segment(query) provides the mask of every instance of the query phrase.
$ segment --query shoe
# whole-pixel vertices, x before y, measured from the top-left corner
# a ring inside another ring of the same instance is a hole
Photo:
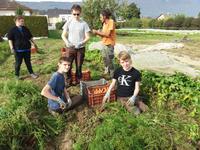
[[[108,74],[109,72],[109,71],[108,67],[103,68],[105,69],[104,72],[104,74]]]
[[[33,73],[31,74],[30,74],[33,79],[39,78],[37,77],[39,76]]]
[[[140,114],[141,112],[141,111],[137,106],[134,111],[134,113],[136,116]]]
[[[20,80],[20,77],[16,75],[15,78],[16,80]]]

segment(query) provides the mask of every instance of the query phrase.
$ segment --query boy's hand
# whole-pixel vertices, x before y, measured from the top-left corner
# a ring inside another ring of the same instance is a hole
[[[61,109],[65,109],[66,108],[66,104],[59,96],[58,98],[58,102],[60,105],[60,107]]]
[[[129,98],[126,104],[129,105],[134,105],[135,104],[136,96],[133,95],[133,96]]]
[[[84,42],[82,42],[78,43],[75,47],[76,49],[80,49],[84,44]]]
[[[74,48],[74,45],[69,41],[67,41],[66,46],[69,48]]]

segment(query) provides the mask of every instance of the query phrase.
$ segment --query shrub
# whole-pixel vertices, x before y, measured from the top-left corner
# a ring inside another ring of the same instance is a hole
[[[44,16],[25,16],[25,25],[29,28],[33,35],[34,36],[36,37],[41,36],[48,36],[48,29],[47,18]],[[15,27],[15,24],[13,20],[14,20],[14,16],[0,16],[0,33],[1,35],[5,35],[14,25]]]
[[[66,22],[60,22],[56,23],[56,28],[57,30],[61,30],[63,26],[65,23]]]

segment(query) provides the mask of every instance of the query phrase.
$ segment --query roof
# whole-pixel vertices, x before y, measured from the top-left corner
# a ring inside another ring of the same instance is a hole
[[[32,9],[29,8],[16,2],[13,0],[14,1],[5,0],[1,0],[0,3],[0,10],[16,10],[18,8],[22,8],[23,10],[32,12]]]

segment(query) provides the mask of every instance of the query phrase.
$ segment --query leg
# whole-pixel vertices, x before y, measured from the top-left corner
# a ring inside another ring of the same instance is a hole
[[[108,53],[107,46],[104,46],[104,47],[101,52],[103,59],[104,65],[105,67],[104,74],[107,74],[109,72],[108,67],[109,64],[108,59],[108,55],[107,51]]]
[[[114,46],[110,46],[112,45],[108,46],[108,68],[111,79],[112,78],[114,74],[114,66],[113,62],[114,54]]]
[[[76,77],[79,81],[82,77],[82,65],[84,61],[85,53],[85,48],[86,47],[82,48],[77,51],[77,55],[75,60],[76,66]]]
[[[16,52],[15,55],[15,75],[18,76],[19,76],[20,69],[21,63],[22,65],[23,55],[20,53]]]
[[[136,102],[136,106],[143,112],[146,112],[148,110],[148,106],[144,103],[143,102],[143,101],[138,99]]]
[[[82,96],[78,95],[76,96],[74,96],[71,98],[72,102],[71,106],[67,109],[69,110],[72,109],[77,106],[81,104],[83,101]]]
[[[33,71],[31,63],[31,52],[23,52],[23,57],[25,61],[26,66],[30,74],[33,74]]]
[[[69,81],[69,84],[72,84],[72,68],[73,62],[76,57],[76,51],[74,49],[68,48],[66,51],[66,57],[70,58],[70,68],[68,72],[67,73],[67,77]]]

